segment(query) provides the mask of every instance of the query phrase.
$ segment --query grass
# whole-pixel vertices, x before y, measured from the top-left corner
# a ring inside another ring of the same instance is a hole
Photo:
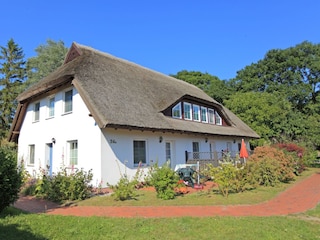
[[[269,217],[217,217],[195,218],[190,217],[174,218],[121,218],[60,216],[40,214],[28,214],[11,207],[6,209],[0,216],[0,239],[13,240],[27,240],[32,239],[39,240],[56,239],[54,240],[70,239],[84,240],[115,239],[174,239],[232,239],[243,240],[270,239],[274,240],[281,239],[320,239],[320,204],[314,209],[310,210],[303,214],[287,216]],[[250,203],[268,200],[293,184],[281,184],[276,188],[264,188],[240,194],[232,195],[227,199],[215,194],[208,195],[204,194],[187,195],[172,201],[159,201],[150,192],[141,194],[138,200],[121,202],[111,201],[112,197],[98,197],[77,203],[80,205],[90,205],[99,204],[100,201],[107,202],[112,205],[121,204],[178,205],[183,203],[188,204],[233,204]],[[310,169],[297,179],[295,183],[309,176],[315,171],[319,171],[319,169]]]
[[[227,205],[250,204],[254,204],[263,202],[273,198],[278,194],[293,185],[311,175],[320,169],[311,168],[303,172],[301,176],[297,177],[297,180],[291,183],[287,184],[280,184],[276,187],[262,187],[241,193],[231,194],[226,198],[216,192],[212,191],[209,192],[200,190],[194,193],[182,195],[177,197],[173,200],[163,200],[156,197],[156,193],[154,191],[144,190],[142,189],[138,191],[138,195],[135,199],[123,201],[117,201],[111,196],[98,196],[79,202],[75,203],[75,205],[84,206],[166,206],[207,205]]]
[[[248,240],[253,239],[320,239],[320,222],[302,220],[298,218],[286,217],[220,217],[198,218],[153,218],[149,219],[141,218],[128,218],[83,217],[57,216],[41,214],[29,214],[14,212],[7,210],[6,214],[0,216],[0,239],[12,240],[27,239],[43,240],[46,239],[75,239],[79,240],[84,239],[92,239],[96,240],[103,239],[157,239],[160,237],[164,239],[244,239]],[[320,211],[319,205],[316,211]]]

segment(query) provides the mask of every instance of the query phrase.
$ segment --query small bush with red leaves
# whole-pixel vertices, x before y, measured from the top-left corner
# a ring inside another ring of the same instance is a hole
[[[289,153],[293,158],[295,162],[294,163],[294,174],[296,175],[300,175],[306,168],[305,160],[307,157],[305,154],[305,148],[297,145],[298,144],[292,143],[278,143],[280,144],[276,144],[275,147],[283,150],[287,153]]]
[[[303,147],[301,147],[294,143],[278,143],[280,144],[276,144],[275,147],[285,150],[288,152],[294,152],[298,155],[296,156],[300,156],[302,157],[305,150]]]
[[[269,183],[270,181],[261,180],[265,178],[271,179],[275,179],[271,181],[277,182],[277,181],[284,182],[289,182],[294,180],[295,174],[294,175],[295,167],[295,162],[292,156],[288,154],[286,154],[280,149],[269,146],[262,146],[255,149],[253,154],[249,157],[248,162],[256,163],[259,168],[254,171],[256,171],[256,175],[259,179],[260,185],[274,185]]]

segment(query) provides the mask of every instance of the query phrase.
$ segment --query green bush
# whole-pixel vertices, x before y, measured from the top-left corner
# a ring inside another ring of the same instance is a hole
[[[235,188],[236,176],[237,169],[233,164],[229,163],[226,163],[222,164],[218,167],[213,167],[213,165],[208,165],[208,169],[210,174],[211,175],[214,182],[218,184],[218,187],[220,192],[224,197],[228,197],[229,191],[231,191]]]
[[[123,201],[126,200],[133,199],[135,198],[137,194],[136,191],[137,191],[136,186],[138,183],[138,181],[136,177],[134,177],[131,181],[129,178],[127,175],[128,174],[123,174],[120,179],[116,185],[112,185],[109,187],[113,190],[113,194],[112,194],[115,198],[115,200],[119,200]]]
[[[280,165],[278,161],[274,159],[270,158],[265,158],[262,160],[254,163],[250,162],[247,164],[253,164],[255,178],[258,184],[262,186],[276,186],[280,181],[281,174],[278,174],[278,170],[280,167]]]
[[[88,198],[91,194],[92,187],[90,183],[93,177],[92,171],[90,169],[88,173],[82,170],[75,170],[75,172],[70,174],[67,173],[66,169],[61,170],[63,171],[58,172],[56,176],[51,176],[43,175],[41,179],[38,180],[35,192],[36,192],[36,196],[51,200],[52,201],[60,203],[66,201],[82,200]]]
[[[22,184],[22,170],[17,167],[17,158],[16,151],[10,147],[5,146],[1,146],[0,149],[0,213],[7,207],[12,204],[18,199],[18,195]]]
[[[133,179],[130,180],[126,172],[123,174],[121,173],[119,165],[118,165],[121,176],[121,177],[116,185],[112,185],[108,184],[113,191],[113,194],[112,194],[115,198],[115,200],[121,200],[121,201],[133,199],[137,196],[137,188],[141,185],[140,181],[142,177],[143,171],[141,171],[141,167],[142,163],[140,162],[137,170],[133,178]]]
[[[160,167],[156,163],[151,169],[149,174],[148,180],[152,186],[154,186],[157,193],[157,197],[165,200],[174,199],[176,195],[175,189],[178,185],[179,178],[178,174],[171,169],[168,164],[169,163],[167,163]]]
[[[278,181],[286,183],[294,180],[295,176],[294,171],[295,173],[295,161],[290,154],[285,154],[285,152],[277,148],[268,146],[264,146],[262,147],[258,147],[255,149],[253,154],[249,157],[248,162],[254,162],[263,168],[260,172],[263,175],[260,175],[260,180],[262,183],[264,182],[269,183]],[[270,180],[266,179],[269,178]]]

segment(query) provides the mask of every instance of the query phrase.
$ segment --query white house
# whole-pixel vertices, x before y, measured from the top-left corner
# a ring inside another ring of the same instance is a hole
[[[18,143],[18,162],[25,164],[26,169],[35,176],[43,169],[49,168],[49,174],[54,174],[64,167],[88,170],[92,169],[94,179],[92,184],[105,183],[115,184],[125,171],[131,177],[136,171],[140,162],[144,169],[158,161],[160,166],[169,159],[172,167],[193,160],[214,160],[221,157],[221,150],[227,150],[233,153],[238,152],[241,139],[249,140],[260,137],[230,111],[196,87],[185,82],[162,74],[127,61],[79,44],[73,43],[62,66],[18,96],[18,108],[10,132],[9,140]]]

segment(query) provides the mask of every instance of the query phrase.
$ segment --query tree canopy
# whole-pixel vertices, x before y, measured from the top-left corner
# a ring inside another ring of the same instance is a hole
[[[10,39],[5,47],[1,46],[0,59],[0,119],[1,123],[0,136],[2,138],[6,136],[10,128],[15,112],[17,106],[17,102],[15,100],[18,95],[22,90],[22,85],[25,79],[26,75],[25,63],[23,50],[15,43],[13,39]]]
[[[190,71],[184,70],[179,72],[175,75],[171,75],[171,76],[181,80],[185,81],[198,87],[204,91],[210,96],[220,103],[223,103],[223,100],[227,98],[230,94],[230,90],[226,84],[225,81],[220,80],[217,76],[213,76],[208,73],[202,73],[198,71]]]
[[[261,136],[261,139],[253,144],[260,145],[266,142],[279,142],[288,141],[303,142],[308,145],[316,147],[320,147],[320,93],[320,44],[313,44],[307,41],[305,41],[295,46],[284,49],[273,49],[267,52],[264,58],[238,71],[236,77],[227,81],[222,81],[217,77],[204,73],[184,70],[172,76],[195,85],[203,90],[209,95],[227,107],[238,116]]]
[[[26,83],[28,87],[29,86],[37,82],[48,75],[63,64],[64,59],[66,54],[68,50],[65,46],[63,41],[54,41],[49,39],[45,44],[39,46],[35,49],[37,56],[29,58],[27,62],[27,66],[28,72],[27,71],[28,79]]]

